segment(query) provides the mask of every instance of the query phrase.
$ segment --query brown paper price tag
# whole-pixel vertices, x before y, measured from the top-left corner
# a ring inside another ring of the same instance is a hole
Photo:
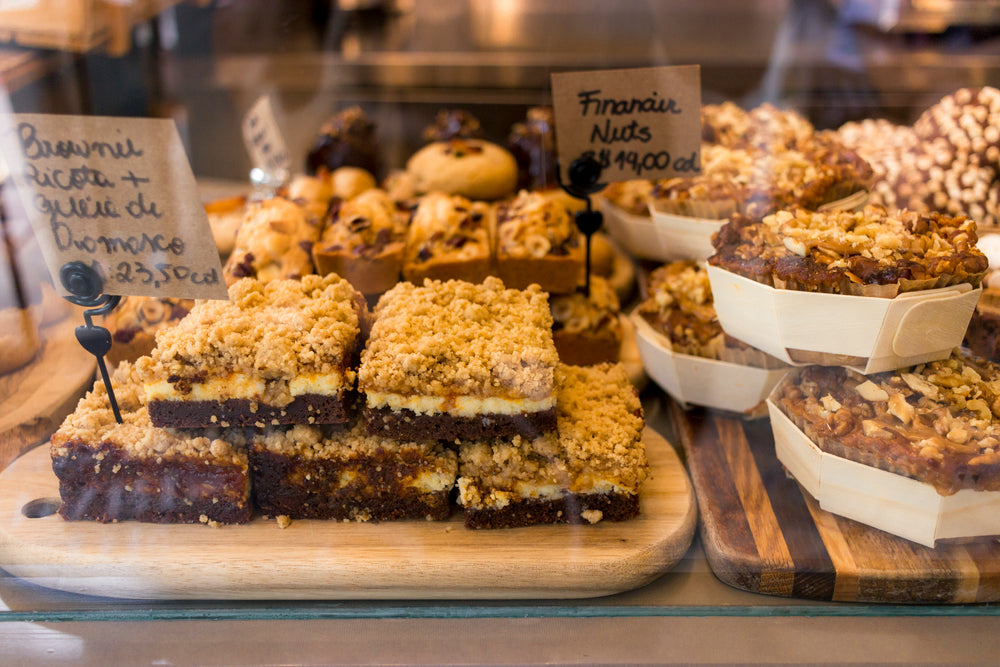
[[[229,298],[222,277],[222,267],[190,165],[174,123],[169,120],[24,114],[0,115],[0,146],[57,288],[66,297],[59,279],[61,266],[78,260],[93,268],[103,278],[105,294],[222,299]]]
[[[572,160],[582,157],[593,157],[602,167],[601,182],[647,179],[696,174],[700,169],[700,105],[700,68],[695,65],[561,73],[552,73],[551,79],[558,151],[564,174]]]

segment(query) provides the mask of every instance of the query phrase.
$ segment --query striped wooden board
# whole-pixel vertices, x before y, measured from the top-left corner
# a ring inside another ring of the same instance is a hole
[[[1000,544],[996,539],[941,545],[934,550],[822,510],[786,473],[774,454],[774,444],[769,420],[746,421],[703,409],[684,410],[671,401],[669,413],[684,451],[699,506],[701,536],[709,563],[718,578],[731,586],[758,593],[790,597],[826,600],[897,603],[966,603],[1000,601]]]

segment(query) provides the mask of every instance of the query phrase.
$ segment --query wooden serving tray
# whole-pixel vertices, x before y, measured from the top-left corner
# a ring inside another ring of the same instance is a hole
[[[684,410],[670,400],[670,415],[685,455],[701,513],[701,536],[710,566],[718,578],[729,585],[752,592],[789,597],[826,600],[897,603],[966,603],[1000,601],[1000,545],[996,539],[940,544],[935,550],[825,511],[787,475],[776,457],[769,419],[749,421],[703,409]]]
[[[84,324],[84,320],[73,310],[70,315],[41,331],[42,346],[35,359],[25,366],[9,374],[0,376],[0,468],[54,432],[67,414],[73,410],[80,397],[93,385],[96,367],[95,357],[86,351],[75,338],[75,327]]]
[[[651,473],[641,492],[639,517],[626,522],[603,522],[590,526],[542,526],[497,530],[466,530],[459,515],[446,522],[409,521],[374,524],[299,520],[282,530],[275,521],[259,518],[244,526],[166,525],[123,523],[66,522],[56,514],[29,518],[53,511],[58,504],[58,487],[46,445],[32,450],[0,474],[0,566],[10,574],[44,587],[83,594],[140,599],[406,599],[578,598],[602,596],[643,586],[670,568],[686,553],[693,537],[697,513],[692,487],[673,447],[649,428],[644,433]]]

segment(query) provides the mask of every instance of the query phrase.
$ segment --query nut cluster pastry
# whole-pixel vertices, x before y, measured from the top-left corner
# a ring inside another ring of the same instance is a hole
[[[825,452],[934,485],[943,496],[962,490],[1000,491],[1000,365],[957,351],[946,359],[894,371],[865,376],[845,368],[810,366],[788,376],[777,390],[777,406]]]
[[[758,219],[777,210],[794,207],[816,209],[866,188],[872,176],[871,167],[855,153],[836,143],[814,138],[808,142],[799,142],[796,147],[775,152],[769,148],[752,147],[705,146],[702,153],[703,169],[698,176],[665,179],[655,184],[650,195],[653,205],[664,212],[688,216],[722,219],[736,212]]]
[[[861,211],[780,211],[757,222],[739,216],[723,226],[713,240],[716,253],[708,259],[710,264],[778,288],[830,293],[891,297],[901,291],[939,287],[966,282],[978,287],[987,268],[987,258],[975,245],[978,237],[975,223],[967,218],[902,211],[890,212],[880,206],[870,205]]]
[[[795,110],[779,108],[766,103],[747,111],[729,101],[718,104],[707,104],[702,106],[701,113],[702,141],[706,144],[715,144],[735,148],[757,148],[775,152],[796,149],[809,142],[813,137],[815,128],[807,119]]]
[[[1000,225],[997,212],[1000,201],[1000,90],[990,87],[959,89],[925,110],[912,126],[898,126],[887,121],[864,121],[847,123],[836,131],[840,139],[863,155],[874,166],[876,177],[873,192],[873,201],[892,207],[908,208],[922,212],[938,212],[954,216],[967,215],[982,225]]]
[[[722,328],[716,313],[708,273],[702,265],[688,259],[663,265],[651,271],[648,281],[648,295],[637,308],[637,313],[659,333],[669,341],[671,349],[677,353],[766,368],[775,368],[783,365],[780,361],[726,334]]]

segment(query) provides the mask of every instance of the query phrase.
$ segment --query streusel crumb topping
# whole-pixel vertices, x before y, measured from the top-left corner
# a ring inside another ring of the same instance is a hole
[[[541,258],[548,255],[565,256],[574,248],[582,245],[582,236],[567,208],[559,201],[541,193],[522,190],[513,200],[499,205],[497,215],[497,252],[506,256]]]
[[[308,275],[299,280],[280,280],[267,283],[252,279],[242,279],[229,288],[229,300],[201,300],[176,327],[157,332],[157,345],[150,356],[139,360],[137,366],[144,381],[167,380],[172,377],[189,378],[225,377],[234,372],[269,380],[280,379],[289,380],[305,373],[341,373],[354,354],[359,334],[358,294],[348,282],[335,274],[324,276]]]
[[[500,397],[511,398],[543,399],[552,395],[554,369],[558,359],[551,332],[552,323],[547,294],[534,284],[525,290],[506,289],[500,278],[489,277],[480,285],[452,279],[446,282],[426,280],[421,287],[402,281],[382,296],[375,309],[375,319],[359,370],[359,389],[408,395]]]
[[[99,379],[90,391],[81,399],[73,413],[69,414],[51,439],[52,456],[65,456],[69,454],[69,444],[82,444],[95,449],[110,445],[135,458],[148,459],[152,458],[201,460],[208,464],[226,464],[246,465],[246,454],[241,448],[233,446],[221,430],[215,429],[188,431],[156,428],[151,425],[145,403],[145,398],[139,378],[132,365],[123,361],[112,375],[112,385],[123,423],[116,422],[103,381]]]
[[[475,479],[479,488],[510,489],[518,482],[529,482],[536,486],[556,485],[574,492],[587,492],[599,480],[613,479],[618,486],[636,492],[647,474],[647,460],[641,437],[644,422],[640,400],[622,364],[604,364],[585,367],[560,365],[557,371],[557,399],[558,423],[556,432],[532,439],[517,436],[508,440],[497,439],[463,444],[458,452],[462,477]],[[477,493],[467,482],[462,493]]]

